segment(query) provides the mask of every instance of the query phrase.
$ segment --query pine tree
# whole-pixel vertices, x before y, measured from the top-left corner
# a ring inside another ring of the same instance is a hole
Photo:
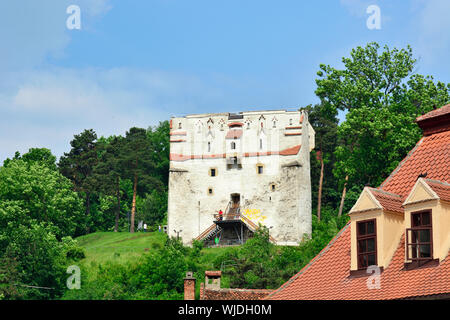
[[[95,190],[95,182],[92,178],[93,169],[98,161],[97,146],[96,142],[97,136],[93,129],[85,130],[80,135],[74,135],[74,139],[70,143],[72,148],[69,153],[65,153],[60,159],[58,166],[62,175],[63,175],[72,181],[74,185],[74,190],[78,192],[84,193],[85,197],[86,212],[86,216],[90,217],[90,199],[91,195]],[[89,232],[89,225],[87,228],[87,232]]]

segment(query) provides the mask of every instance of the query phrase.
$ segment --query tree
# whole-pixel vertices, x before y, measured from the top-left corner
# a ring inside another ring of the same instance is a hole
[[[4,162],[5,168],[12,160],[16,159],[21,159],[28,163],[38,162],[45,165],[49,168],[53,170],[57,170],[56,161],[56,156],[53,155],[49,149],[45,148],[30,148],[29,151],[22,156],[20,154],[18,151],[15,154],[14,158],[12,159],[7,158]]]
[[[10,161],[7,167],[0,167],[0,203],[4,206],[9,206],[18,207],[22,213],[14,218],[7,216],[0,216],[0,230],[7,227],[8,221],[16,219],[23,225],[30,226],[32,221],[58,227],[53,231],[59,240],[65,236],[76,236],[81,234],[85,225],[85,218],[82,212],[82,203],[77,193],[73,191],[71,182],[57,171],[52,170],[45,165],[38,162],[28,163],[21,159]]]
[[[123,146],[123,138],[119,136],[120,137],[112,137],[111,141],[102,140],[100,149],[102,152],[98,164],[94,167],[94,171],[93,175],[97,185],[97,189],[105,194],[115,196],[116,198],[116,210],[114,231],[117,232],[118,230],[121,206],[121,191],[120,186],[121,176],[124,170],[121,166],[121,161],[120,157],[121,153],[121,149]]]
[[[80,135],[75,135],[74,138],[70,143],[72,148],[69,153],[65,153],[60,159],[58,166],[62,174],[73,182],[74,187],[77,192],[81,192],[85,194],[86,216],[90,217],[90,196],[95,190],[95,182],[92,178],[93,169],[98,160],[98,156],[96,142],[97,136],[94,130],[90,129],[91,130],[84,130]],[[89,231],[89,227],[88,225],[87,231]]]
[[[365,47],[358,47],[352,50],[349,58],[342,58],[344,66],[342,70],[321,64],[318,74],[316,95],[321,99],[324,107],[332,113],[342,109],[347,112],[345,121],[339,126],[338,132],[339,146],[335,149],[336,163],[334,174],[344,188],[341,204],[343,204],[347,185],[378,185],[384,180],[419,139],[421,134],[420,130],[415,123],[415,118],[421,114],[432,110],[434,106],[445,105],[450,99],[450,86],[439,82],[435,83],[432,77],[426,77],[413,73],[416,62],[409,46],[405,49],[390,49],[386,45],[380,53],[380,46],[376,43],[370,43]]]
[[[133,127],[126,134],[123,146],[121,149],[120,158],[121,167],[125,177],[131,179],[133,183],[133,194],[131,212],[131,221],[130,232],[134,232],[135,225],[136,199],[138,191],[138,187],[141,186],[143,190],[148,189],[148,185],[160,186],[161,183],[151,175],[155,168],[155,164],[152,159],[152,151],[150,142],[145,129]]]
[[[63,290],[66,278],[65,269],[73,257],[80,256],[70,236],[77,236],[83,232],[85,223],[81,200],[72,189],[72,183],[57,171],[49,168],[46,164],[39,161],[28,162],[18,158],[9,162],[7,166],[0,168],[0,294],[6,299],[45,299],[59,297]]]
[[[335,187],[334,179],[326,179],[326,177],[332,177],[332,170],[334,166],[335,159],[334,152],[337,145],[337,136],[338,120],[336,116],[336,112],[329,112],[330,110],[325,108],[323,104],[318,104],[313,107],[309,106],[305,108],[309,114],[309,121],[315,131],[316,151],[312,151],[313,155],[311,158],[311,176],[314,181],[319,180],[317,192],[314,184],[312,189],[313,199],[317,199],[317,215],[320,222],[321,217],[322,197],[324,186],[326,193],[328,196]],[[321,164],[318,168],[315,162],[316,160]]]

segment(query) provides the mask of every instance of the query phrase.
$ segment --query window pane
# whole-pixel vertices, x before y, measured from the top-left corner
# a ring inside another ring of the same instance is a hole
[[[370,252],[374,252],[375,250],[375,239],[371,238],[373,239],[368,239],[367,242],[367,251]]]
[[[365,231],[366,224],[364,223],[358,223],[358,231],[359,235],[365,235],[366,233],[366,229]]]
[[[367,267],[367,256],[365,255],[360,255],[359,258],[359,266],[360,268],[364,268]]]
[[[431,242],[430,239],[431,239],[430,234],[430,230],[420,230],[419,233],[419,239],[420,239],[419,241],[423,243],[424,242]]]
[[[430,225],[431,223],[430,218],[430,214],[428,213],[423,213],[422,216],[422,221],[421,221],[423,226]]]
[[[413,214],[412,218],[413,226],[416,227],[414,226],[418,226],[422,225],[420,223],[421,218],[420,220],[420,214]]]
[[[359,252],[357,253],[362,253],[367,252],[366,241],[367,240],[361,240],[357,242],[359,243]]]
[[[375,254],[371,254],[369,255],[368,256],[368,266],[373,265],[377,264],[376,263]]]
[[[369,221],[371,222],[367,222],[367,234],[374,234],[375,232],[374,226],[374,224],[375,226],[374,221]]]
[[[419,253],[421,258],[427,258],[431,257],[431,249],[430,245],[420,245],[419,248]]]

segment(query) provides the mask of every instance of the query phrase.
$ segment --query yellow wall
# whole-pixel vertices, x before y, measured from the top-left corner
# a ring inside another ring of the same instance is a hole
[[[388,212],[381,210],[369,212],[355,213],[351,215],[351,270],[358,270],[357,259],[357,240],[356,225],[358,221],[373,219],[376,218],[377,246],[377,260],[378,266],[386,268],[389,264],[395,251],[398,247],[402,235],[404,231],[403,214]]]
[[[405,205],[405,230],[411,227],[411,213],[431,209],[432,213],[432,226],[433,248],[433,259],[439,259],[440,262],[447,256],[450,248],[450,204],[437,200],[431,199],[433,200],[428,200]],[[406,249],[406,242],[405,244],[405,251]],[[405,255],[405,262],[406,260],[406,253]]]

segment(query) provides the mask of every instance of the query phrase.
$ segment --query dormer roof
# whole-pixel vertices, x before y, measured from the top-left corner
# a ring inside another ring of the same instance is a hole
[[[444,252],[443,257],[436,266],[405,270],[405,231],[394,244],[392,257],[385,266],[380,278],[380,289],[369,289],[367,285],[368,277],[351,276],[351,263],[352,241],[351,233],[352,225],[350,221],[327,246],[307,265],[298,273],[266,299],[311,299],[315,300],[324,299],[334,300],[339,299],[393,299],[427,297],[450,297],[450,252]],[[373,211],[370,215],[377,214],[375,210],[382,210],[401,213],[405,211],[405,206],[417,200],[429,200],[450,201],[450,104],[417,118],[417,122],[425,134],[415,146],[379,188],[365,187],[349,214]],[[414,193],[421,187],[424,193]]]

